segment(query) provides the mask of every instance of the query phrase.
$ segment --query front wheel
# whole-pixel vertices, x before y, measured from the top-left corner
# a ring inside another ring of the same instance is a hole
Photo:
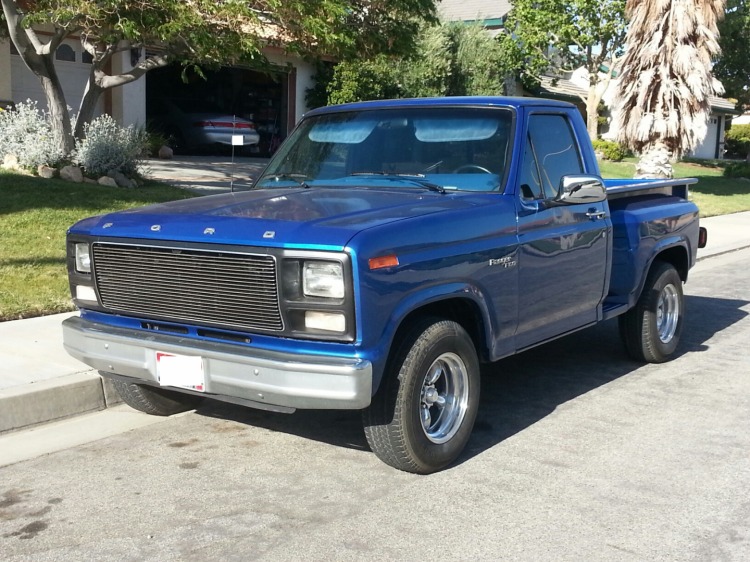
[[[473,342],[465,330],[456,321],[425,319],[411,328],[390,361],[379,388],[370,406],[362,413],[365,432],[370,448],[384,462],[398,469],[415,473],[428,474],[445,468],[458,457],[468,442],[478,410],[480,383],[478,358]]]
[[[132,408],[151,415],[167,416],[196,408],[202,402],[203,397],[173,391],[141,384],[131,383],[118,379],[112,379],[112,383],[122,400]]]
[[[668,360],[677,348],[684,323],[684,302],[681,279],[675,268],[670,264],[663,262],[656,262],[649,273],[644,289],[635,307],[619,318],[620,333],[629,354],[637,360],[658,363]]]

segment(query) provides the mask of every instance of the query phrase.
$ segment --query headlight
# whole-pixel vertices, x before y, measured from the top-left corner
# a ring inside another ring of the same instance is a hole
[[[343,299],[345,296],[345,287],[344,274],[342,264],[337,262],[317,261],[305,261],[303,268],[303,292],[306,296],[330,298],[335,299]]]
[[[87,243],[75,243],[75,270],[82,273],[91,273],[91,262],[89,244]]]

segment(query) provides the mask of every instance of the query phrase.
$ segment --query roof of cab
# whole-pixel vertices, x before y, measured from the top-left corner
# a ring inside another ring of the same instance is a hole
[[[440,106],[505,107],[538,106],[568,108],[576,107],[573,104],[561,101],[541,98],[522,97],[486,96],[457,96],[455,97],[411,98],[356,102],[319,108],[306,113],[304,117],[325,113],[362,110],[382,109],[404,107],[433,107]]]

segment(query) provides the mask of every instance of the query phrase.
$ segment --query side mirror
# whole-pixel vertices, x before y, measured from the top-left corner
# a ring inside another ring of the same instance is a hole
[[[606,189],[601,178],[597,176],[591,175],[575,174],[577,175],[568,175],[561,177],[559,193],[555,201],[561,204],[580,204],[601,202],[607,198]]]

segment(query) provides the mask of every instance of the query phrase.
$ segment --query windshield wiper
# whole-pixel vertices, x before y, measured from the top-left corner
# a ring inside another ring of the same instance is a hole
[[[420,174],[390,173],[379,171],[374,172],[355,172],[349,175],[352,176],[378,176],[391,181],[409,181],[415,184],[436,192],[443,194],[447,191],[440,185],[427,181],[424,175]]]
[[[267,180],[279,181],[288,180],[292,181],[296,183],[300,186],[304,188],[310,188],[310,185],[306,183],[307,176],[305,174],[295,173],[283,173],[279,174],[274,174],[260,177],[255,185],[259,185],[262,181]]]

